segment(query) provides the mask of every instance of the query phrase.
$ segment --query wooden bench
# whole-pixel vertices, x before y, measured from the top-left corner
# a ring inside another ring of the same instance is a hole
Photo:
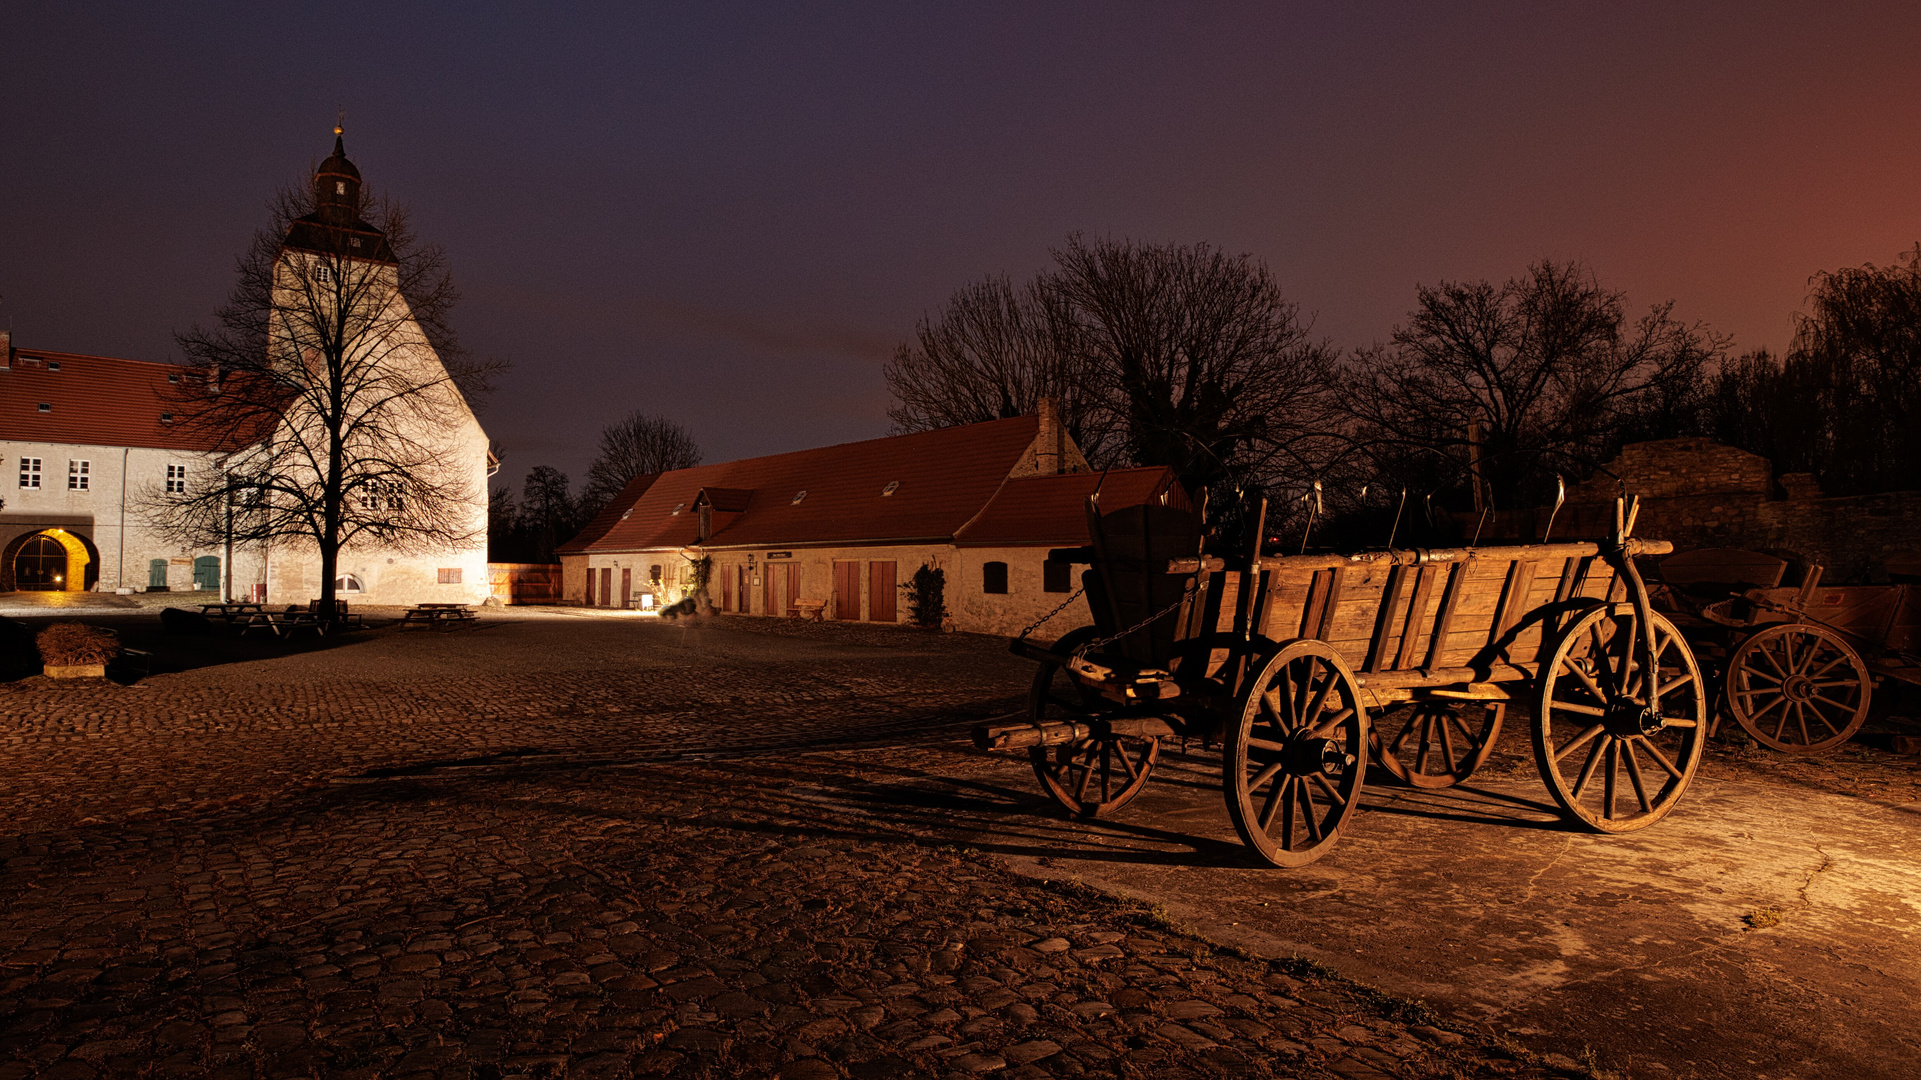
[[[824,609],[828,602],[823,599],[801,599],[796,602],[795,609],[795,616],[803,622],[824,622]]]

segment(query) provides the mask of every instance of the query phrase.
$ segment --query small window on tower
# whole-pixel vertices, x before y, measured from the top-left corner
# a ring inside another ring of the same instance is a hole
[[[335,188],[335,193],[338,195],[342,195],[346,194],[345,184],[344,181],[336,181]]]

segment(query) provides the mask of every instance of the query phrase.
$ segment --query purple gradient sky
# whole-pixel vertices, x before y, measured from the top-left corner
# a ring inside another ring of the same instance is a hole
[[[336,104],[348,108],[348,150],[371,184],[412,206],[421,234],[445,245],[466,298],[457,321],[471,349],[515,363],[483,414],[515,484],[530,465],[550,462],[581,478],[600,426],[637,406],[681,419],[715,461],[883,434],[882,360],[955,287],[987,273],[1031,274],[1070,230],[1156,241],[1205,240],[1264,259],[1322,334],[1344,348],[1382,339],[1410,307],[1417,281],[1510,276],[1540,256],[1583,259],[1637,308],[1663,299],[1748,347],[1781,347],[1814,270],[1890,260],[1921,238],[1919,8],[1906,4],[1039,5],[685,6],[677,10],[504,5],[96,6],[9,4],[0,59],[0,312],[22,346],[160,359],[174,356],[170,333],[213,311],[268,195],[326,154]]]

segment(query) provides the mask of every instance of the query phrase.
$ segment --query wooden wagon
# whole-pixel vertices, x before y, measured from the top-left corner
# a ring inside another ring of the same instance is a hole
[[[1819,753],[1847,742],[1867,720],[1877,681],[1921,682],[1921,587],[1913,584],[1824,585],[1824,568],[1811,564],[1797,586],[1782,586],[1788,561],[1764,554],[1733,549],[1704,549],[1673,556],[1659,563],[1664,588],[1657,593],[1657,606],[1667,607],[1709,664],[1721,687],[1720,711],[1732,717],[1758,743],[1781,752],[1803,755]]]
[[[1632,558],[1671,550],[1665,543],[1630,539],[1632,515],[1617,513],[1616,536],[1608,542],[1280,556],[1252,552],[1238,559],[1200,555],[1200,523],[1191,515],[1161,507],[1134,507],[1103,516],[1089,503],[1091,547],[1056,550],[1050,557],[1088,566],[1081,579],[1095,623],[1045,647],[1019,640],[1014,650],[1039,662],[1025,721],[976,729],[976,744],[989,749],[1026,749],[1046,794],[1075,816],[1101,818],[1135,798],[1153,772],[1164,738],[1194,738],[1223,748],[1223,793],[1231,819],[1248,848],[1272,865],[1303,866],[1330,851],[1359,805],[1370,753],[1393,776],[1423,787],[1445,786],[1466,778],[1487,758],[1509,701],[1523,696],[1532,709],[1537,763],[1551,793],[1570,819],[1599,832],[1626,832],[1652,824],[1673,809],[1704,753],[1708,696],[1687,642],[1650,604]],[[1384,717],[1378,736],[1369,719]]]

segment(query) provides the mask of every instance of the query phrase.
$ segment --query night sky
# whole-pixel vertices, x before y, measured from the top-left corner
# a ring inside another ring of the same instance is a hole
[[[336,106],[346,107],[347,149],[371,185],[411,206],[421,235],[444,245],[465,298],[456,322],[472,352],[514,364],[481,414],[515,485],[530,465],[555,464],[581,480],[600,426],[637,407],[681,420],[714,461],[884,434],[883,359],[958,286],[988,273],[1031,274],[1070,231],[1159,242],[1204,240],[1263,259],[1325,337],[1344,348],[1383,339],[1411,306],[1417,281],[1510,276],[1538,257],[1584,260],[1636,307],[1673,298],[1678,316],[1733,335],[1739,348],[1784,346],[1814,270],[1890,260],[1920,239],[1921,11],[1911,4],[952,5],[585,7],[482,5],[48,5],[13,3],[0,16],[0,314],[19,346],[154,359],[177,358],[171,333],[212,313],[273,189],[304,178],[330,147]]]

